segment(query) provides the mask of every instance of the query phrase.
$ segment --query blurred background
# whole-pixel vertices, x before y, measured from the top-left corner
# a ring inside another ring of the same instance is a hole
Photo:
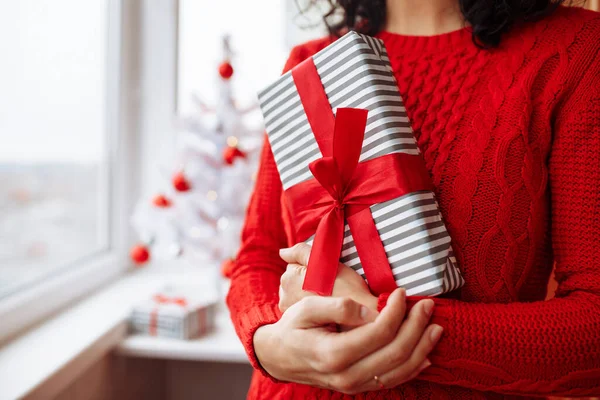
[[[300,14],[310,0],[219,0],[0,0],[0,47],[3,56],[0,71],[0,382],[0,400],[16,398],[97,399],[244,399],[252,370],[229,322],[223,302],[229,267],[239,244],[239,235],[255,172],[263,133],[260,113],[256,107],[256,92],[278,77],[292,46],[326,34],[318,9]],[[599,9],[599,1],[588,1],[586,6]]]
[[[223,300],[227,287],[227,269],[237,250],[244,213],[252,185],[263,134],[262,121],[256,103],[256,92],[279,76],[291,46],[325,34],[317,16],[300,15],[295,0],[264,0],[259,3],[236,0],[22,0],[17,2],[0,0],[0,48],[3,54],[0,78],[0,385],[0,398],[180,398],[205,392],[204,398],[243,398],[249,382],[250,366],[230,324]],[[176,383],[169,376],[186,365],[207,380]],[[217,385],[214,379],[222,369],[240,377],[239,385]],[[132,356],[119,355],[140,344],[145,349]],[[185,298],[187,311],[170,300]],[[129,337],[131,346],[115,351]],[[150,356],[157,351],[167,353],[159,358]],[[32,369],[31,359],[41,360]],[[202,313],[203,321],[192,319]]]
[[[185,129],[177,117],[205,117],[207,124],[213,124],[209,110],[203,114],[194,99],[201,99],[210,108],[218,108],[222,89],[218,69],[225,60],[223,37],[230,36],[231,63],[236,68],[230,83],[232,97],[241,108],[253,108],[256,92],[279,74],[291,46],[322,34],[319,25],[307,30],[299,28],[310,24],[308,18],[299,16],[293,0],[264,0],[261,4],[261,24],[254,19],[256,3],[233,0],[219,1],[191,0],[127,1],[113,7],[108,0],[60,1],[24,0],[18,2],[2,1],[0,46],[5,54],[0,77],[0,132],[2,139],[0,156],[0,298],[59,270],[101,253],[111,246],[110,215],[113,211],[111,193],[115,185],[130,178],[124,194],[130,203],[164,189],[176,167],[177,133]],[[117,126],[119,135],[127,137],[126,164],[118,164],[119,138],[112,137]],[[249,112],[242,129],[260,131],[260,112]]]

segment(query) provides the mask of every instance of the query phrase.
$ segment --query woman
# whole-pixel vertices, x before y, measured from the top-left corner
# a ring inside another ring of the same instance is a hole
[[[352,398],[385,399],[449,399],[592,395],[600,393],[600,113],[600,14],[541,0],[349,0],[339,1],[345,23],[333,29],[356,28],[384,40],[416,137],[433,180],[436,193],[466,285],[459,292],[433,299],[407,298],[401,289],[374,298],[357,274],[341,264],[332,297],[316,297],[300,290],[309,249],[305,244],[278,251],[295,244],[293,226],[282,198],[281,184],[268,143],[264,146],[255,192],[249,206],[242,247],[234,269],[228,299],[232,320],[256,370],[248,396],[252,399],[331,399]],[[286,71],[335,40],[332,36],[293,48]],[[554,299],[544,301],[553,263],[559,285]],[[334,323],[354,328],[339,331],[330,328]]]

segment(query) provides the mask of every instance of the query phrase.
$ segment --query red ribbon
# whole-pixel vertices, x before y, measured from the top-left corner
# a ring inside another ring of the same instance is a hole
[[[385,251],[371,214],[370,207],[375,204],[387,201],[415,191],[432,190],[432,184],[422,157],[403,153],[394,153],[359,163],[368,111],[359,109],[339,108],[334,116],[313,61],[310,57],[292,70],[292,76],[310,125],[323,157],[311,163],[309,167],[315,178],[295,185],[286,190],[286,198],[293,215],[299,240],[304,241],[316,231],[304,282],[303,289],[322,295],[331,295],[335,281],[344,237],[344,221],[348,222],[369,287],[376,294],[391,292],[397,287],[390,268]]]
[[[183,307],[187,306],[187,300],[183,297],[170,297],[160,294],[158,294],[154,296],[154,301],[160,304],[169,304],[169,303],[178,305]]]
[[[170,297],[160,294],[158,294],[153,297],[154,301],[159,304],[173,304],[178,305],[182,307],[186,307],[188,303],[186,299],[182,297]],[[152,311],[150,317],[149,328],[149,334],[155,336],[157,332],[158,318],[158,307],[155,307]]]

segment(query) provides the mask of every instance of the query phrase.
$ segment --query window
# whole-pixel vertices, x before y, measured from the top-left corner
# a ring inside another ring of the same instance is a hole
[[[3,56],[0,72],[0,256],[0,329],[0,342],[125,271],[129,267],[127,252],[135,235],[128,228],[133,204],[157,182],[156,160],[162,157],[172,140],[173,112],[177,103],[179,113],[191,110],[191,93],[197,93],[209,103],[216,99],[214,76],[220,60],[220,38],[229,33],[235,54],[237,98],[245,104],[253,103],[257,91],[278,76],[292,45],[324,34],[322,29],[302,30],[303,20],[298,18],[295,0],[264,0],[261,4],[239,0],[174,0],[138,1],[106,0],[20,0],[4,4],[0,18],[0,46]]]
[[[109,141],[107,117],[107,69],[108,5],[106,0],[43,0],[20,0],[13,2],[5,2],[0,17],[0,47],[3,53],[0,80],[0,241],[0,298],[4,297],[82,263],[108,250],[110,243],[110,220]]]

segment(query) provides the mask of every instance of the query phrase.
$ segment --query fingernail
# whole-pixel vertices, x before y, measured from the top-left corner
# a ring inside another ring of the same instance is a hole
[[[375,320],[376,314],[374,311],[369,308],[365,306],[361,306],[360,311],[360,316],[363,321],[371,322],[371,321]]]
[[[427,316],[431,316],[433,310],[434,304],[435,303],[431,300],[425,300],[424,304],[423,305],[424,312],[425,312]]]
[[[442,334],[443,330],[442,326],[436,325],[432,330],[430,334],[430,340],[434,343],[436,343],[440,338]]]
[[[398,293],[397,295],[401,301],[405,301],[405,289],[401,288],[397,288],[395,292],[397,291]]]
[[[419,368],[420,372],[421,371],[431,366],[431,361],[429,359],[425,359]]]
[[[368,310],[367,307],[363,306],[361,306],[360,311],[360,316],[362,320],[366,320],[368,314]]]
[[[287,248],[283,248],[279,250],[279,255],[282,256],[286,255],[289,251],[291,249]]]

